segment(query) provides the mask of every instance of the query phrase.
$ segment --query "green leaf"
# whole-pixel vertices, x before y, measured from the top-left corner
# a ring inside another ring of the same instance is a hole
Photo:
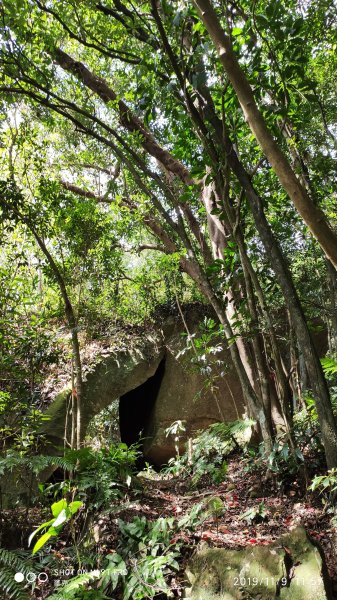
[[[38,532],[54,523],[54,519],[50,519],[52,520],[46,522],[42,524],[29,536],[28,541],[28,546],[30,546],[32,540]]]
[[[68,510],[69,510],[71,515],[73,515],[82,507],[83,503],[80,501],[72,501],[68,506]]]
[[[50,533],[50,531],[48,531],[39,538],[34,547],[32,553],[32,555],[35,555],[48,541],[51,537],[55,535],[55,533]]]
[[[53,522],[53,527],[56,528],[60,527],[63,523],[67,521],[68,517],[67,516],[67,510],[65,509],[63,509],[59,514],[55,520]]]
[[[51,509],[53,516],[56,517],[60,514],[61,511],[67,508],[67,502],[65,499],[61,499],[61,500],[53,504],[52,503]]]

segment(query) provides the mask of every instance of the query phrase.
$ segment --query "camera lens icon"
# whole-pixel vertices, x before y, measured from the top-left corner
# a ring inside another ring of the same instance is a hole
[[[44,572],[40,572],[39,574],[36,574],[32,572],[28,572],[26,576],[26,580],[28,583],[32,583],[36,582],[37,579],[38,583],[46,583],[48,580],[48,574]]]

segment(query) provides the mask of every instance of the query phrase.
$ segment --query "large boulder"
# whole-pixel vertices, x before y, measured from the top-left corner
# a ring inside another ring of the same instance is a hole
[[[92,418],[117,399],[131,390],[140,386],[156,373],[159,365],[164,356],[165,350],[161,332],[152,330],[148,333],[144,332],[141,336],[132,335],[132,330],[122,344],[114,346],[97,358],[85,375],[84,380],[84,393],[82,401],[82,434],[84,435],[87,427]],[[72,390],[68,388],[60,392],[53,401],[46,413],[48,419],[43,426],[43,432],[49,442],[57,446],[63,445],[68,401]]]
[[[213,423],[221,421],[228,422],[242,418],[244,411],[242,389],[232,365],[229,352],[224,346],[223,340],[215,340],[214,345],[214,354],[209,354],[206,362],[198,360],[195,352],[190,343],[186,349],[186,336],[182,335],[184,331],[181,321],[172,319],[166,326],[165,344],[166,348],[165,361],[165,369],[160,388],[144,434],[147,440],[144,447],[144,453],[147,460],[158,465],[165,463],[175,454],[175,443],[173,435],[167,435],[167,429],[174,421],[183,420],[186,430],[181,438],[183,444],[188,437],[193,437],[197,431],[203,430]],[[199,323],[193,314],[187,315],[188,329],[191,335],[195,335]]]
[[[116,331],[116,339],[110,341],[110,347],[96,359],[85,376],[82,404],[82,436],[91,419],[114,401],[120,399],[120,421],[121,439],[127,443],[137,442],[140,434],[144,440],[144,453],[146,460],[158,465],[165,463],[175,454],[174,438],[166,436],[166,430],[174,421],[181,420],[185,422],[186,430],[183,442],[197,431],[201,430],[218,421],[231,421],[242,417],[244,410],[242,390],[231,362],[229,353],[224,339],[215,339],[213,352],[207,354],[207,361],[196,360],[196,352],[187,335],[186,328],[192,336],[196,334],[200,324],[209,313],[209,309],[201,305],[193,305],[186,308],[183,321],[179,314],[168,314],[155,325],[143,330],[129,328],[126,334]],[[65,389],[57,395],[47,411],[48,420],[43,424],[43,432],[49,442],[56,448],[63,446],[66,427],[68,436],[71,419],[66,415],[69,409],[70,389]]]
[[[189,600],[270,600],[274,598],[297,600],[329,600],[331,596],[330,583],[327,578],[325,565],[319,550],[310,540],[302,526],[300,526],[292,531],[282,536],[273,544],[266,546],[254,546],[238,550],[213,548],[208,548],[198,551],[191,560],[186,571],[187,577],[191,587],[186,590],[185,598]]]

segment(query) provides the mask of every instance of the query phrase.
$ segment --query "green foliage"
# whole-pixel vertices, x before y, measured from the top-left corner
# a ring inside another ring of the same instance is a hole
[[[177,560],[182,543],[181,536],[184,531],[192,531],[202,523],[207,516],[203,504],[196,504],[191,511],[178,521],[172,517],[166,518],[161,517],[152,522],[143,517],[136,517],[130,522],[119,520],[119,527],[122,535],[119,546],[119,555],[111,555],[110,564],[103,573],[102,580],[103,587],[113,577],[113,590],[117,585],[116,573],[120,576],[123,583],[123,600],[142,600],[147,597],[152,598],[157,594],[165,593],[169,598],[171,593],[166,581],[167,576],[180,569]]]
[[[329,357],[325,357],[321,359],[321,363],[325,374],[328,376],[336,375],[337,373],[337,361],[334,359]]]
[[[66,457],[38,455],[34,456],[28,455],[23,455],[19,452],[15,450],[9,450],[3,458],[0,458],[0,475],[5,474],[7,470],[11,471],[18,468],[23,470],[27,470],[37,475],[45,469],[49,467],[58,467],[66,471],[74,469],[74,461]]]
[[[38,475],[45,467],[58,466],[67,472],[61,484],[44,485],[42,499],[79,496],[89,510],[103,510],[126,495],[137,454],[120,446],[103,443],[107,428],[101,421],[99,440],[106,447],[101,451],[86,449],[59,459],[39,456],[43,398],[42,382],[50,367],[60,364],[70,374],[69,341],[64,333],[64,312],[54,271],[37,246],[32,228],[43,237],[61,274],[75,310],[81,341],[92,337],[109,338],[112,322],[139,323],[151,316],[154,307],[202,297],[203,293],[232,310],[227,346],[243,336],[253,363],[251,340],[260,338],[270,367],[270,327],[262,313],[268,308],[282,352],[290,353],[283,298],[268,251],[264,251],[247,198],[223,153],[213,127],[216,121],[233,145],[262,201],[261,205],[279,247],[310,319],[323,317],[332,332],[334,303],[324,258],[256,143],[231,85],[227,85],[215,48],[191,3],[161,2],[159,17],[168,42],[163,45],[154,10],[149,11],[149,3],[113,2],[113,10],[91,2],[36,2],[3,0],[0,29],[1,118],[0,125],[0,199],[2,244],[0,250],[0,433],[3,441],[0,473],[16,472]],[[336,17],[332,1],[293,2],[252,2],[241,0],[239,8],[230,3],[226,10],[226,26],[235,53],[251,83],[256,101],[276,143],[286,156],[317,207],[322,208],[333,229],[337,222],[335,194],[337,183],[335,134],[337,118],[336,74]],[[122,534],[128,554],[111,559],[108,594],[122,583],[130,597],[143,597],[164,585],[159,573],[168,555],[168,523],[161,522],[159,528],[139,522]],[[188,477],[194,486],[204,477],[217,483],[226,479],[228,453],[242,444],[248,422],[214,426],[193,439],[187,452],[180,456],[180,443],[185,433],[178,422],[171,429],[178,454],[168,471]],[[313,398],[307,397],[303,409],[294,416],[294,434],[298,449],[294,452],[285,438],[276,440],[271,453],[251,454],[250,467],[272,471],[280,479],[298,473],[306,456],[315,467],[322,454],[318,418]],[[188,334],[185,354],[213,391],[228,369],[220,354],[224,347],[224,328],[207,316],[198,334]],[[235,234],[241,235],[262,294],[262,302],[254,283],[253,297],[257,315],[250,314],[246,292],[255,278],[247,275]],[[223,200],[230,198],[232,217],[210,196],[211,210],[201,199],[215,181],[227,183]],[[97,582],[93,578],[83,587],[80,580],[63,593],[90,598]],[[55,48],[60,47],[87,68],[76,62],[75,71],[58,63]],[[334,383],[337,362],[328,357],[321,362],[328,381]],[[189,176],[178,177],[175,160],[179,160]],[[337,409],[337,388],[331,385],[331,398]],[[101,91],[105,81],[111,88],[110,99]],[[201,518],[198,511],[189,519],[191,524]],[[134,534],[138,545],[131,549]]]
[[[260,443],[258,450],[250,449],[246,453],[246,470],[249,472],[258,472],[260,473],[267,472],[275,474],[278,486],[282,486],[284,482],[289,476],[289,474],[293,475],[298,474],[303,465],[304,459],[303,454],[299,447],[292,449],[286,437],[280,437],[274,441],[271,451],[266,451],[264,443]]]
[[[322,501],[325,506],[324,510],[331,515],[331,523],[333,527],[337,527],[337,505],[336,501],[337,495],[337,467],[332,469],[328,470],[326,474],[314,477],[310,486],[309,485],[309,490],[314,491],[318,491],[322,498]]]
[[[316,406],[314,399],[310,396],[304,398],[305,402],[305,406],[294,415],[294,434],[297,447],[304,456],[310,456],[310,461],[312,465],[318,467],[322,461],[324,451],[321,440],[319,424]],[[334,397],[331,389],[331,399],[333,405]]]
[[[181,457],[177,457],[169,461],[168,471],[175,472],[184,472],[186,477],[190,477],[192,485],[197,485],[201,478],[206,475],[210,477],[216,484],[226,479],[227,469],[226,457],[234,449],[246,444],[245,437],[254,424],[254,420],[249,420],[237,421],[230,423],[217,423],[213,424],[207,429],[199,433],[195,438],[191,440],[189,446]]]
[[[169,436],[173,437],[174,441],[175,449],[177,458],[178,458],[180,453],[179,444],[180,440],[183,436],[186,430],[185,422],[181,420],[178,420],[174,422],[167,428],[166,427],[165,433],[166,437],[170,437]]]
[[[65,498],[51,505],[51,510],[53,518],[48,521],[41,524],[30,536],[28,542],[29,546],[36,534],[42,530],[46,530],[40,538],[36,542],[32,551],[32,555],[36,554],[49,540],[52,537],[57,537],[66,523],[75,515],[82,506],[82,502],[74,500],[69,504]]]
[[[183,530],[191,531],[192,532],[198,527],[202,524],[207,517],[209,511],[205,507],[204,503],[200,503],[194,504],[191,510],[182,517],[178,522],[178,531]]]
[[[267,511],[264,502],[262,502],[256,507],[252,507],[250,508],[239,516],[240,521],[241,520],[245,520],[250,526],[252,523],[258,523],[265,520],[267,516]]]
[[[317,490],[321,494],[325,494],[333,495],[337,490],[337,468],[333,468],[328,471],[327,474],[320,476],[315,476],[309,488],[309,489],[313,491]]]
[[[53,456],[36,455],[31,453],[33,449],[28,444],[24,446],[24,450],[7,450],[0,458],[0,476],[7,476],[9,472],[13,473],[13,477],[19,482],[22,482],[22,489],[26,490],[25,495],[25,502],[29,505],[34,501],[38,500],[38,490],[37,481],[39,474],[46,469],[52,471],[57,467],[66,471],[70,471],[74,466],[73,462],[63,457]],[[13,495],[17,503],[19,502],[15,489]],[[5,491],[10,497],[12,493],[11,488]],[[40,492],[43,487],[41,483]]]
[[[300,465],[303,464],[304,458],[300,448],[295,448],[293,452],[288,442],[278,438],[273,445],[272,451],[267,455],[267,461],[268,469],[274,473],[282,475],[282,473],[294,473],[298,472]]]
[[[99,448],[105,447],[106,448],[110,446],[112,442],[117,443],[120,439],[118,414],[119,410],[119,400],[114,400],[108,407],[104,409],[92,419],[88,426],[86,434],[86,444]]]
[[[28,561],[26,556],[22,556],[17,552],[11,552],[4,549],[0,548],[0,590],[5,596],[6,600],[28,600],[29,598],[28,592],[24,588],[24,583],[17,583],[14,578],[15,573],[21,573],[26,576],[29,572],[35,572],[36,568]]]
[[[66,456],[74,462],[74,468],[72,486],[76,493],[90,510],[108,507],[112,501],[123,496],[123,495],[130,485],[136,462],[139,455],[139,451],[136,445],[129,447],[123,443],[116,443],[107,448],[103,448],[100,450],[94,450],[88,447],[77,451],[70,451]]]
[[[196,364],[201,373],[205,375],[209,372],[209,368],[210,364],[216,364],[222,368],[224,367],[223,363],[219,358],[217,361],[217,356],[223,349],[223,327],[212,318],[205,317],[201,324],[200,323],[198,332],[190,335],[184,334],[186,341],[185,347],[178,353],[178,357],[186,354],[187,352],[192,350],[191,357],[191,362]]]
[[[48,596],[48,600],[95,600],[99,600],[104,598],[99,591],[86,589],[86,586],[92,582],[96,581],[100,576],[100,571],[95,571],[84,573],[72,578],[69,582],[64,583],[56,592]]]
[[[216,523],[217,535],[218,533],[219,519],[224,512],[225,510],[225,506],[223,501],[219,497],[215,496],[210,498],[206,501],[206,506],[207,514],[211,515],[214,519]]]
[[[8,450],[4,456],[0,458],[0,476],[9,471],[18,471],[27,482],[27,486],[31,484],[31,474],[37,475],[46,469],[52,467],[57,467],[65,472],[65,479],[59,483],[39,484],[39,490],[42,495],[41,499],[58,498],[67,491],[77,495],[91,510],[106,507],[113,500],[122,496],[131,483],[131,479],[139,453],[137,446],[128,447],[126,444],[116,443],[100,450],[95,450],[89,447],[66,452],[64,457],[58,456],[32,455],[28,452],[24,454],[15,450]]]
[[[184,536],[184,531],[192,532],[203,523],[209,514],[215,515],[214,510],[205,509],[204,504],[200,503],[193,506],[192,510],[178,521],[174,518],[160,518],[153,521],[148,520],[144,517],[136,517],[127,522],[120,519],[118,523],[121,536],[119,541],[118,552],[106,555],[102,570],[94,570],[84,575],[80,575],[63,584],[55,593],[50,596],[50,600],[90,600],[94,598],[109,597],[118,589],[124,600],[142,600],[163,593],[170,597],[171,592],[167,582],[167,577],[177,571],[179,567],[177,560]],[[219,513],[219,506],[214,504],[213,508]]]

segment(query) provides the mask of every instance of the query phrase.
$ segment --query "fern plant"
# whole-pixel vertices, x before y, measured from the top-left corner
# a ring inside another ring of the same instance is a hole
[[[321,359],[321,362],[325,375],[330,376],[336,375],[337,373],[337,361],[330,357],[325,357]]]
[[[95,570],[87,573],[84,573],[72,578],[69,582],[64,583],[57,591],[48,596],[48,600],[72,600],[77,597],[80,592],[82,596],[86,592],[91,590],[85,590],[86,586],[93,582],[98,580],[101,574],[99,570]],[[99,592],[95,589],[95,598],[99,599]]]
[[[29,596],[22,583],[17,583],[14,578],[16,573],[21,573],[26,576],[30,572],[34,572],[34,569],[30,563],[22,556],[18,552],[13,552],[0,548],[0,593],[2,593],[1,597],[5,600],[29,600]]]
[[[45,469],[52,466],[54,467],[58,467],[65,470],[72,470],[75,465],[72,459],[56,456],[51,456],[37,455],[33,456],[29,455],[22,455],[19,451],[11,450],[6,453],[6,455],[0,458],[0,475],[4,475],[5,471],[11,471],[18,468],[26,469],[37,475]]]

